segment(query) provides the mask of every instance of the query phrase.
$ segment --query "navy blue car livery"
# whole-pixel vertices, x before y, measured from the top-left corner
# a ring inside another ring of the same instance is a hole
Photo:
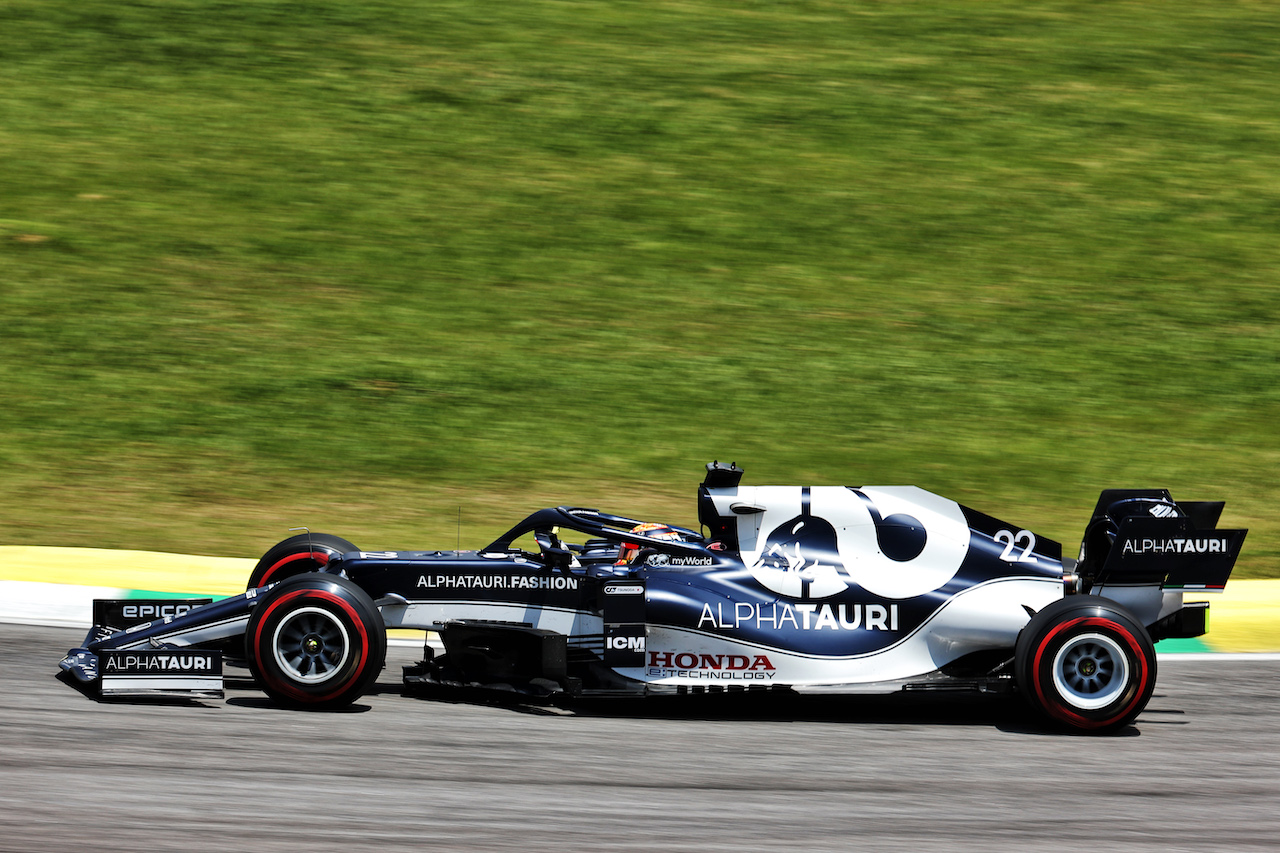
[[[372,685],[382,665],[388,627],[429,631],[422,659],[403,674],[406,686],[426,691],[462,687],[542,700],[769,689],[799,692],[887,692],[916,689],[1019,690],[1054,722],[1079,729],[1105,730],[1128,724],[1139,714],[1154,685],[1154,640],[1203,634],[1208,605],[1183,600],[1187,590],[1215,592],[1225,584],[1247,531],[1217,529],[1222,503],[1176,503],[1165,490],[1104,490],[1075,560],[1065,559],[1058,542],[912,486],[743,486],[740,468],[712,462],[698,491],[699,531],[571,506],[536,511],[488,546],[474,551],[364,551],[336,536],[303,532],[267,551],[241,597],[145,611],[162,618],[125,624],[119,602],[100,603],[90,635],[62,661],[68,679],[89,692],[221,695],[221,662],[247,665],[269,696],[285,705],[347,705]],[[219,657],[189,661],[199,674],[154,668],[108,684],[100,662],[123,652],[186,649]]]

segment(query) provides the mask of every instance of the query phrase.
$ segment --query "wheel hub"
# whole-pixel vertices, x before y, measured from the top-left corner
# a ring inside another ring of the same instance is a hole
[[[305,606],[287,614],[277,625],[273,634],[272,643],[275,661],[283,674],[294,683],[315,684],[326,681],[340,673],[352,654],[351,641],[346,628],[338,617],[330,610],[316,606]]]
[[[1105,707],[1120,698],[1128,687],[1131,679],[1131,669],[1125,652],[1114,638],[1106,634],[1090,632],[1072,637],[1057,651],[1053,662],[1052,679],[1059,696],[1069,705],[1082,710],[1095,710]]]

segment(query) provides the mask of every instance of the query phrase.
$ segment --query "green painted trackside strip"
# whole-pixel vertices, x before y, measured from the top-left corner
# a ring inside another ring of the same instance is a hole
[[[210,595],[201,595],[192,593],[140,590],[124,590],[125,594],[121,598],[132,600],[137,599],[206,599],[211,598],[216,601],[230,596]]]
[[[1214,651],[1202,638],[1174,638],[1159,641],[1155,646],[1157,653],[1210,653]]]

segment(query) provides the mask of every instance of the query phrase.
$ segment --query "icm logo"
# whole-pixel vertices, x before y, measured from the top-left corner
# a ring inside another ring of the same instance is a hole
[[[616,650],[644,652],[646,648],[646,638],[642,636],[636,637],[614,636],[606,638],[606,643],[608,648]]]

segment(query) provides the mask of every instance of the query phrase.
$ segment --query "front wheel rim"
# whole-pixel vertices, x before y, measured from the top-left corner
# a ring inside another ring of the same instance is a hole
[[[1097,710],[1112,704],[1124,694],[1130,679],[1130,667],[1128,657],[1115,638],[1099,633],[1089,633],[1073,637],[1060,648],[1054,658],[1052,674],[1055,689],[1065,702],[1080,710]]]
[[[293,681],[305,684],[322,684],[341,672],[350,655],[351,645],[346,627],[338,617],[328,610],[318,607],[304,607],[289,613],[278,624],[273,634],[272,644],[274,660],[281,671]]]

